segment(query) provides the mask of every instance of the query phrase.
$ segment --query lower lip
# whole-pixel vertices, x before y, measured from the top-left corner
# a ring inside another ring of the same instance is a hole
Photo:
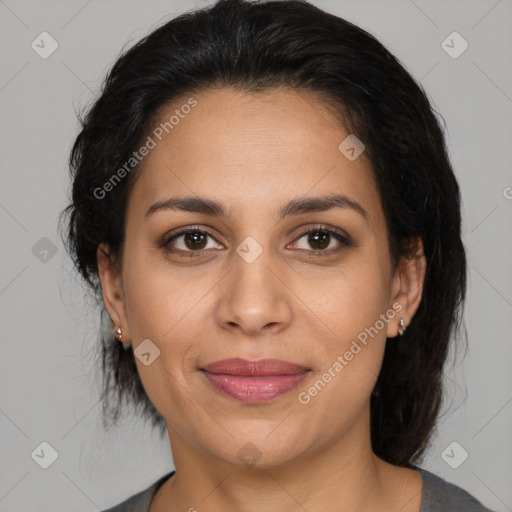
[[[202,371],[214,388],[237,400],[247,403],[263,403],[282,395],[296,388],[300,383],[309,373],[309,371],[298,374],[277,376],[276,375],[255,377],[253,376],[247,377],[224,374],[214,374],[206,371]]]

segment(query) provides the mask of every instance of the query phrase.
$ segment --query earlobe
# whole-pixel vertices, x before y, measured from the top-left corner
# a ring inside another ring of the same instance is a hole
[[[97,257],[98,275],[101,285],[104,303],[108,313],[114,325],[115,329],[121,327],[123,334],[128,331],[126,322],[122,283],[120,274],[113,264],[109,248],[107,244],[99,244],[97,252]]]
[[[401,258],[397,272],[394,278],[394,290],[392,304],[399,303],[401,307],[400,312],[395,316],[396,321],[392,325],[388,323],[388,337],[394,337],[400,334],[400,330],[405,331],[402,327],[407,327],[413,320],[413,318],[420,304],[423,292],[423,287],[426,270],[426,258],[423,251],[423,245],[421,239],[415,240],[415,249],[409,256]],[[402,318],[404,322],[404,326],[398,325]]]

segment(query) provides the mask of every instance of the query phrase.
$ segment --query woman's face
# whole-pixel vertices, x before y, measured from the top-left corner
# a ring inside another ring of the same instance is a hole
[[[351,139],[340,145],[349,135],[311,94],[283,89],[252,95],[221,89],[195,95],[195,107],[188,97],[162,112],[161,123],[173,121],[151,133],[141,175],[131,192],[127,209],[125,250],[121,277],[99,262],[105,302],[110,315],[123,327],[123,340],[132,339],[138,371],[149,398],[165,418],[173,446],[182,444],[235,465],[255,461],[263,466],[288,463],[340,443],[369,442],[369,399],[379,374],[387,336],[396,337],[401,316],[409,324],[421,297],[422,272],[419,265],[394,273],[391,266],[383,209],[364,152],[357,156],[362,147]],[[276,359],[299,365],[305,372],[284,376],[285,371],[273,365],[275,376],[212,376],[203,369],[214,362],[233,358],[249,360]],[[190,208],[152,208],[157,202],[193,197],[220,204],[224,214],[197,201],[187,203]],[[337,196],[336,206],[316,200]],[[178,234],[185,228],[193,233]]]

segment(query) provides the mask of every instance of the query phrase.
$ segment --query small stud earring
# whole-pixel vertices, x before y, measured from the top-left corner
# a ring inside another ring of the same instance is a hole
[[[399,327],[398,331],[400,336],[402,336],[404,333],[406,329],[406,326],[403,318],[401,318],[399,322]]]
[[[119,327],[115,332],[119,340],[122,341],[122,334],[121,327]],[[126,351],[131,345],[131,340],[127,342],[122,342],[123,347]]]

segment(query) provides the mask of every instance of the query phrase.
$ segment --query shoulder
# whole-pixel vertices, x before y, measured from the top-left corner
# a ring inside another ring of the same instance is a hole
[[[420,472],[423,482],[423,494],[420,512],[494,512],[487,508],[466,490],[454,484],[447,481],[433,473],[422,468],[416,467],[415,469]]]
[[[115,506],[101,512],[149,512],[149,507],[152,499],[161,485],[176,472],[173,471],[163,476],[147,488],[132,496]]]

